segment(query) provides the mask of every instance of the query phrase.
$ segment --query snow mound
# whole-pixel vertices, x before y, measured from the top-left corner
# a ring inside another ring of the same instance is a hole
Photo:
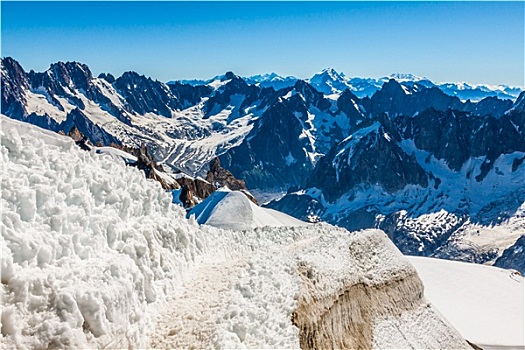
[[[276,227],[281,226],[303,226],[308,225],[307,223],[275,210],[260,207],[250,201],[246,195],[241,192],[224,189],[220,189],[216,191],[204,201],[196,206],[189,212],[188,216],[194,215],[198,223],[225,229],[242,230],[246,230],[253,229],[257,227],[270,226]]]
[[[500,348],[515,349],[525,349],[524,300],[525,286],[523,277],[511,270],[506,270],[490,266],[420,257],[409,257],[410,262],[415,266],[425,286],[425,294],[432,303],[442,314],[466,339],[484,349]]]

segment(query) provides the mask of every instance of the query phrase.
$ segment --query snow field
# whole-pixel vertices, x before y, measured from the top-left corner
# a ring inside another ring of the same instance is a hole
[[[506,270],[490,266],[429,258],[417,257],[409,257],[410,262],[415,266],[425,286],[425,295],[442,314],[466,339],[484,349],[489,348],[525,349],[525,340],[524,307],[525,295],[524,278],[510,270]]]

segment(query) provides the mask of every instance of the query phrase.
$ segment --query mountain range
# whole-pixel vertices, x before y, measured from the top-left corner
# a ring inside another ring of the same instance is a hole
[[[264,193],[286,191],[287,195],[267,205],[302,219],[327,221],[353,230],[372,227],[382,228],[403,253],[488,263],[521,269],[523,239],[519,240],[525,230],[525,94],[517,88],[477,86],[465,84],[436,84],[424,78],[400,74],[380,79],[349,78],[330,69],[304,80],[272,74],[243,78],[230,72],[206,81],[174,81],[166,84],[133,72],[127,72],[116,78],[108,73],[95,77],[86,65],[76,62],[57,62],[44,72],[25,71],[13,58],[3,58],[1,64],[2,94],[1,114],[55,131],[68,133],[74,126],[94,144],[138,147],[147,146],[158,163],[173,172],[181,172],[194,176],[204,176],[212,160],[218,156],[221,164],[237,178],[245,180],[248,189]]]
[[[315,74],[309,79],[305,80],[321,92],[328,95],[333,94],[338,94],[348,89],[357,96],[361,98],[366,97],[370,97],[382,87],[387,82],[392,78],[404,86],[410,89],[417,85],[421,88],[437,87],[450,96],[456,96],[463,101],[469,100],[476,102],[488,97],[497,97],[501,99],[516,99],[523,88],[505,85],[470,84],[465,82],[449,83],[436,83],[427,78],[410,74],[394,73],[384,77],[378,78],[363,78],[355,77],[349,78],[343,72],[338,72],[332,68],[327,68]],[[292,86],[300,79],[292,76],[281,76],[275,73],[266,73],[242,78],[250,85],[257,85],[261,87],[272,87],[276,90]],[[218,75],[211,79],[205,80],[189,80],[171,81],[167,84],[172,84],[178,82],[194,86],[205,85],[210,83],[215,80],[220,80],[222,76]]]

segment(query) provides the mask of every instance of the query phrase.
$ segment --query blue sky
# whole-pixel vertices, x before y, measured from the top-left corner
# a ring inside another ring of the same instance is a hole
[[[117,76],[125,71],[133,70],[162,81],[176,79],[207,78],[230,70],[240,75],[249,75],[269,72],[306,78],[326,67],[332,67],[351,76],[381,77],[394,72],[411,73],[427,77],[437,82],[462,81],[476,83],[524,85],[524,2],[141,2],[2,2],[2,56],[13,56],[27,70],[45,71],[51,62],[73,60],[87,63],[94,73],[109,72]]]

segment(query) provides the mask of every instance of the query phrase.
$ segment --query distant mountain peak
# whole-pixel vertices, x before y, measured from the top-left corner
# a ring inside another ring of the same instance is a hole
[[[326,77],[331,79],[332,80],[336,81],[345,80],[346,78],[344,74],[344,73],[336,71],[334,68],[325,68],[320,72],[316,74],[311,78],[313,79],[317,76]]]
[[[388,76],[389,79],[394,79],[398,81],[414,81],[429,80],[428,78],[424,77],[417,76],[413,74],[409,73],[393,73]]]
[[[231,71],[227,71],[229,72],[226,72],[224,76],[225,80],[230,80],[236,78],[234,77],[238,77]]]

